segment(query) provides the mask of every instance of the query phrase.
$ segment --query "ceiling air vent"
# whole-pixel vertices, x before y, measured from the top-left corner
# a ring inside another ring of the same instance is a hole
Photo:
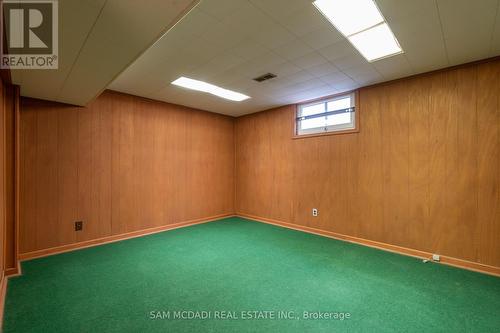
[[[274,74],[270,73],[266,73],[266,74],[260,76],[253,79],[254,80],[258,82],[262,82],[273,78],[278,77]]]

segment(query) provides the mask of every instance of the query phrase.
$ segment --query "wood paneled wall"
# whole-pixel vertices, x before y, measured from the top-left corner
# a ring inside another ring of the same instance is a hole
[[[5,189],[6,221],[4,230],[5,268],[8,274],[17,273],[17,252],[16,221],[17,215],[15,199],[16,195],[16,148],[16,121],[19,93],[18,87],[11,84],[4,84],[3,91],[4,122],[5,158],[4,168],[5,174]]]
[[[6,120],[6,115],[4,103],[4,91],[5,87],[3,81],[0,79],[0,286],[3,286],[3,281],[5,268],[5,236],[6,218],[7,214],[6,211],[7,205],[6,201],[7,197],[6,178],[6,169],[5,165],[7,161],[6,154]]]
[[[2,274],[13,274],[17,273],[16,215],[15,195],[16,173],[15,165],[16,157],[16,122],[18,94],[18,87],[4,82],[0,80],[0,185],[0,257],[0,269]]]
[[[21,99],[20,186],[20,254],[201,218],[205,218],[234,212],[319,229],[494,266],[500,267],[500,60],[444,71],[361,89],[359,95],[360,133],[293,139],[295,105],[287,106],[235,119],[183,107],[107,91],[85,108],[25,98]],[[74,232],[75,220],[84,220],[84,231]],[[311,217],[311,208],[319,208],[319,217]]]
[[[50,248],[195,219],[234,213],[234,159],[233,118],[108,91],[84,108],[25,98],[21,98],[21,128],[20,167],[21,177],[20,254]],[[73,223],[78,220],[84,220],[83,231],[75,232]]]
[[[361,89],[359,95],[360,133],[293,139],[295,105],[287,106],[239,118],[235,122],[236,160],[236,213],[250,215],[324,230],[500,267],[500,132],[500,62],[496,61],[444,71]],[[319,217],[312,217],[311,208],[319,208]]]

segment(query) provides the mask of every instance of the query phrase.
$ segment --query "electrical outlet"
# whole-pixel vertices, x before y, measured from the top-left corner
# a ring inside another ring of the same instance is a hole
[[[432,260],[435,261],[440,261],[440,255],[437,254],[433,254],[432,256]]]
[[[317,217],[318,215],[318,209],[314,208],[312,210],[312,216]]]
[[[75,221],[75,231],[81,231],[83,228],[83,221]]]

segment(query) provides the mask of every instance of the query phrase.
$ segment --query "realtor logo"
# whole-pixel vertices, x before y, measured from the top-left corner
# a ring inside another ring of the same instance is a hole
[[[1,55],[1,60],[0,67],[14,69],[58,69],[58,4],[56,0],[42,0],[38,1],[34,0],[4,0],[2,3],[2,12],[1,19],[2,27],[2,43],[0,43]]]

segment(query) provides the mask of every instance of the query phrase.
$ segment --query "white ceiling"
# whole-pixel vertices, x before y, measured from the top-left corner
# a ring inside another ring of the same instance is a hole
[[[10,70],[13,83],[21,86],[21,94],[25,96],[58,101],[78,105],[84,105],[101,93],[113,80],[145,50],[186,14],[199,0],[149,0],[145,1],[129,0],[64,0],[58,2],[59,12],[59,70]]]
[[[500,55],[500,4],[498,0],[375,0],[404,50],[404,54],[369,63],[345,39],[314,7],[311,0],[202,0],[199,5],[116,79],[108,88],[118,91],[235,116],[353,89],[358,87],[494,56]],[[251,99],[241,102],[227,101],[214,96],[169,85],[180,75],[208,82],[249,95]],[[259,84],[251,79],[267,72],[278,74],[277,78]]]

